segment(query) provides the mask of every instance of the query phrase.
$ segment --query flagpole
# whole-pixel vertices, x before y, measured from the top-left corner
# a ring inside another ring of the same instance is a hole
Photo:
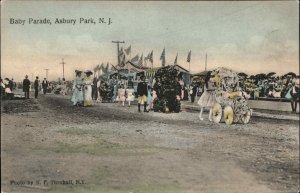
[[[206,52],[205,65],[205,72],[207,69],[207,54]]]

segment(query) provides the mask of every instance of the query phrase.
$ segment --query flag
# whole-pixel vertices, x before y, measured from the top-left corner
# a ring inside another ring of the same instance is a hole
[[[125,65],[125,54],[124,54],[122,59],[120,63],[120,67],[124,67]]]
[[[123,55],[124,54],[123,47],[121,47],[121,49],[119,51],[119,57]]]
[[[146,58],[145,56],[145,61],[148,60],[152,63],[153,63],[153,49],[147,56]]]
[[[128,56],[131,52],[131,45],[126,49],[125,50],[125,51]]]
[[[143,66],[143,52],[139,60],[138,64],[141,68]]]
[[[152,50],[149,57],[149,60],[152,64],[153,62],[153,50]]]
[[[104,65],[102,62],[101,68],[102,72],[106,73],[105,72],[105,70]]]
[[[139,57],[138,53],[136,56],[131,59],[132,64],[133,63],[138,62],[139,58]]]
[[[160,60],[162,60],[162,66],[165,66],[165,47],[161,55]]]
[[[109,63],[107,63],[105,70],[107,73],[109,70]]]
[[[177,53],[174,63],[174,65],[177,65],[177,61],[178,53]]]
[[[99,65],[98,65],[93,69],[94,73],[96,73],[99,69]]]
[[[188,54],[187,61],[188,62],[192,61],[191,60],[191,50]]]

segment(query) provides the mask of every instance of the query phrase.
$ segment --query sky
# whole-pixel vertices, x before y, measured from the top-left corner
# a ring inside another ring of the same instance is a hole
[[[159,2],[155,1],[123,1],[117,2],[99,1],[15,1],[3,0],[1,4],[1,77],[13,78],[18,81],[22,80],[26,74],[31,78],[37,76],[43,78],[47,75],[45,69],[49,69],[48,75],[50,80],[56,80],[62,76],[62,57],[65,62],[65,79],[73,79],[75,69],[84,70],[93,69],[96,65],[109,62],[113,64],[117,64],[117,46],[111,41],[126,41],[119,45],[125,48],[131,45],[132,50],[131,57],[142,54],[146,55],[153,50],[154,66],[161,66],[160,56],[163,49],[166,49],[166,64],[173,64],[175,58],[178,53],[178,64],[194,73],[205,70],[205,57],[207,53],[207,70],[222,66],[241,72],[251,74],[275,72],[279,75],[292,71],[298,74],[299,70],[299,3],[295,1],[268,1],[264,2],[256,1],[215,1],[211,2],[205,1],[172,1]],[[77,24],[54,24],[55,18],[76,19]],[[28,24],[29,18],[38,19],[49,19],[53,24]],[[97,24],[89,24],[79,23],[80,18],[93,18]],[[98,18],[111,18],[112,24],[102,24],[98,22]],[[10,23],[11,19],[18,20],[26,20],[24,25]],[[191,63],[187,63],[187,54],[191,50]]]

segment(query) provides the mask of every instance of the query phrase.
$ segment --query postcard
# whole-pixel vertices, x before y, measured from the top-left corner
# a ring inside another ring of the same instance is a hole
[[[3,0],[1,7],[1,193],[218,193],[299,192],[299,1],[173,1],[39,1]]]

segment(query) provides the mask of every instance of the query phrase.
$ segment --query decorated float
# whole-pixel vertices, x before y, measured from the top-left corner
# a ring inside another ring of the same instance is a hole
[[[226,68],[221,67],[212,71],[211,76],[212,74],[212,79],[216,86],[215,95],[216,93],[216,99],[217,103],[213,107],[213,120],[215,123],[219,123],[223,117],[226,124],[231,125],[229,124],[240,122],[247,124],[249,121],[252,114],[252,111],[248,105],[246,100],[250,97],[246,92],[241,89],[239,82],[240,78],[237,73],[231,70]]]

